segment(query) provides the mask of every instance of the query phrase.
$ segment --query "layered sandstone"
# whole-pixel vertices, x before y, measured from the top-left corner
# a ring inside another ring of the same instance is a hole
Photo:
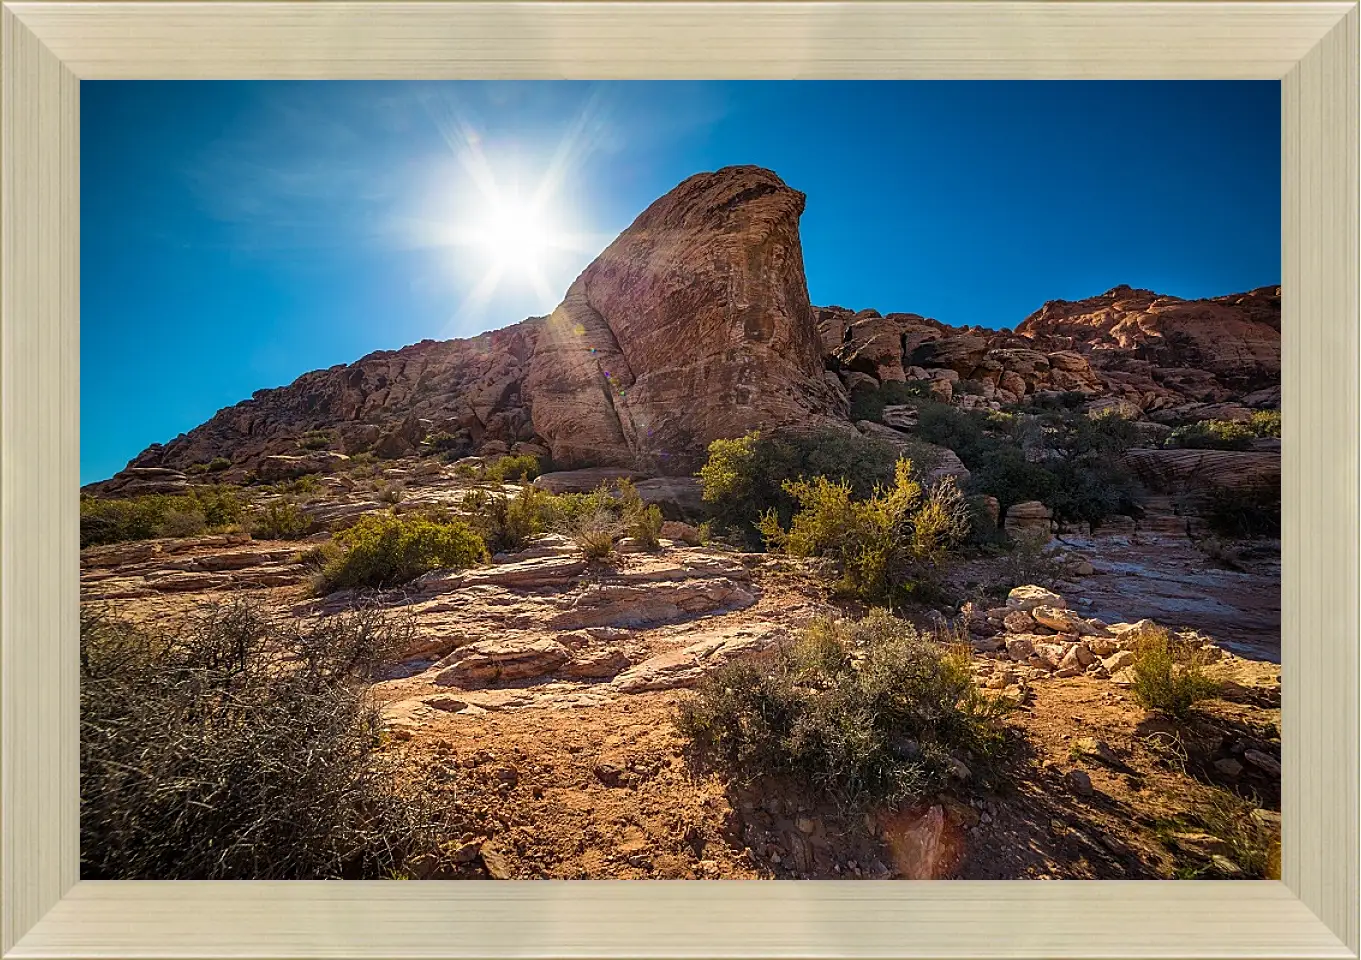
[[[525,382],[536,428],[561,466],[648,464],[665,473],[693,470],[709,442],[757,428],[801,424],[845,414],[845,399],[839,385],[823,376],[822,347],[808,298],[798,226],[806,199],[769,171],[754,167],[737,167],[691,177],[652,205],[584,271],[544,327]]]

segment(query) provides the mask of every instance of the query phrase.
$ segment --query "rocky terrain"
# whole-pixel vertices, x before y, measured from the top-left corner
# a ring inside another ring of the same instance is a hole
[[[852,392],[881,382],[921,382],[938,398],[965,408],[1001,406],[1065,392],[1081,393],[1091,410],[1111,409],[1154,424],[1189,417],[1242,416],[1246,410],[1279,407],[1280,291],[1275,287],[1195,302],[1121,286],[1087,301],[1048,303],[1009,332],[978,327],[960,329],[914,314],[809,306],[797,226],[806,199],[768,170],[734,167],[690,178],[653,204],[578,278],[553,314],[464,340],[428,341],[304,375],[287,387],[262,390],[186,434],[145,450],[128,465],[133,472],[98,486],[101,491],[165,488],[175,474],[138,474],[147,468],[183,473],[225,457],[223,479],[335,470],[344,456],[367,450],[385,459],[407,456],[435,437],[443,450],[491,455],[516,448],[550,455],[555,467],[619,466],[657,475],[688,475],[697,466],[709,441],[759,428],[846,422]],[[268,459],[294,456],[313,436],[326,441],[293,464]]]
[[[278,616],[307,621],[354,605],[354,594],[316,595],[314,552],[366,516],[458,511],[469,496],[516,496],[519,484],[489,484],[477,473],[504,455],[530,455],[548,469],[532,483],[550,493],[586,493],[622,477],[667,518],[658,550],[624,539],[608,562],[589,559],[571,538],[551,532],[464,570],[438,569],[362,600],[410,623],[412,642],[370,692],[382,706],[385,748],[417,770],[448,770],[449,804],[463,825],[451,877],[1135,878],[1245,875],[1236,839],[1192,814],[1231,794],[1247,804],[1264,835],[1279,834],[1279,543],[1259,536],[1226,539],[1210,532],[1210,505],[1219,494],[1280,488],[1280,439],[1254,436],[1227,450],[1165,446],[1174,429],[1205,421],[1241,424],[1280,405],[1280,288],[1193,301],[1122,287],[1079,302],[1052,301],[1010,329],[956,328],[919,315],[810,305],[797,226],[806,199],[768,170],[740,166],[690,178],[650,206],[573,284],[554,313],[465,340],[423,342],[303,376],[289,386],[263,390],[187,433],[141,453],[120,473],[83,491],[106,501],[240,484],[253,511],[297,511],[294,540],[238,530],[95,545],[82,550],[82,601],[141,623],[163,623],[205,605],[247,596]],[[728,662],[763,662],[816,617],[857,617],[865,607],[834,592],[817,564],[709,538],[696,529],[708,511],[695,476],[711,440],[810,425],[885,440],[925,463],[924,481],[971,476],[955,450],[918,437],[919,409],[903,397],[1010,415],[1061,408],[1078,417],[1121,417],[1141,438],[1118,458],[1138,484],[1138,506],[1093,524],[1057,515],[1051,503],[982,498],[1008,547],[970,550],[951,564],[942,595],[902,612],[928,632],[948,630],[968,645],[978,685],[1016,705],[1006,720],[1012,747],[997,770],[960,758],[949,788],[910,806],[854,815],[798,784],[738,783],[694,762],[671,719],[701,681]],[[1134,642],[1161,623],[1201,652],[1220,688],[1191,723],[1175,723],[1137,704],[1130,692]],[[889,398],[862,417],[866,397]]]

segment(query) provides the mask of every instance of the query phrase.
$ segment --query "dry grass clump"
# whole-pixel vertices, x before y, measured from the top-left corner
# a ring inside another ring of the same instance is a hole
[[[81,876],[102,879],[314,879],[395,876],[436,855],[439,824],[426,792],[399,788],[404,779],[374,750],[380,743],[379,717],[366,695],[366,681],[409,642],[409,625],[374,611],[359,611],[309,622],[271,618],[254,606],[236,603],[208,608],[179,622],[148,629],[84,610],[81,627]]]
[[[1210,660],[1198,644],[1176,637],[1163,627],[1152,627],[1142,631],[1136,639],[1133,648],[1136,657],[1131,665],[1134,675],[1132,692],[1138,702],[1147,708],[1183,719],[1191,714],[1196,703],[1217,696],[1220,684],[1206,674],[1205,669]]]
[[[924,637],[909,624],[879,609],[859,622],[817,621],[781,650],[768,670],[740,661],[713,673],[678,711],[677,728],[697,751],[715,760],[733,775],[750,781],[766,776],[795,778],[850,806],[890,803],[926,795],[942,787],[961,753],[980,760],[994,753],[1004,740],[1000,722],[1008,702],[985,695],[974,683],[967,653]]]

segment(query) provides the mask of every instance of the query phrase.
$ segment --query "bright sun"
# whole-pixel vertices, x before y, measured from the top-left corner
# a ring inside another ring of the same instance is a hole
[[[477,243],[490,257],[499,271],[533,276],[541,269],[546,254],[556,245],[556,231],[542,211],[523,204],[502,202],[495,205],[487,214],[477,233]]]

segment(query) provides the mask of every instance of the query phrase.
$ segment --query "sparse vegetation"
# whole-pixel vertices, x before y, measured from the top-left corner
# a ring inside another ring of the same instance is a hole
[[[1145,629],[1135,640],[1134,650],[1132,694],[1141,705],[1180,719],[1189,717],[1196,703],[1218,694],[1219,684],[1205,673],[1208,661],[1198,645],[1175,636],[1161,626]]]
[[[603,561],[613,554],[616,542],[624,535],[624,526],[614,509],[602,508],[576,517],[569,526],[569,535],[581,551],[584,557],[593,561]]]
[[[876,389],[859,389],[854,391],[851,396],[850,420],[854,421],[863,420],[882,422],[883,412],[886,406],[907,404],[920,399],[929,399],[932,395],[930,390],[929,381],[911,381],[907,382],[885,381]]]
[[[461,510],[469,524],[485,542],[492,552],[514,551],[523,549],[532,537],[539,535],[548,529],[553,496],[526,483],[514,496],[509,496],[503,491],[472,490],[466,495],[461,504]]]
[[[439,521],[416,515],[369,514],[334,538],[344,550],[322,568],[316,587],[321,594],[343,589],[375,588],[384,589],[405,583],[424,573],[441,568],[461,569],[487,560],[487,549],[481,538],[460,519]]]
[[[1272,537],[1279,538],[1281,534],[1282,494],[1279,484],[1255,484],[1236,489],[1217,487],[1201,496],[1200,512],[1210,529],[1219,536],[1233,538]]]
[[[381,741],[378,714],[365,694],[365,683],[410,640],[407,623],[370,610],[308,622],[273,618],[245,603],[205,608],[181,622],[157,628],[137,626],[85,609],[81,625],[81,872],[86,879],[285,879],[376,878],[427,868],[438,855],[439,822],[428,792],[403,788],[394,764],[374,751]]]
[[[1164,443],[1166,447],[1198,449],[1236,450],[1251,449],[1254,440],[1261,438],[1281,438],[1281,416],[1279,411],[1256,411],[1245,421],[1215,420],[1204,420],[1176,427]]]
[[[1120,463],[1119,455],[1139,441],[1138,431],[1134,424],[1118,416],[1088,417],[1057,403],[1055,410],[1024,416],[997,412],[963,411],[938,403],[920,404],[918,433],[926,441],[951,448],[972,472],[968,488],[973,492],[996,496],[1003,511],[1015,503],[1036,500],[1051,506],[1058,520],[1098,524],[1110,515],[1136,513],[1140,490],[1135,476]]]
[[[518,455],[504,455],[491,459],[485,459],[479,463],[460,463],[455,468],[456,474],[469,479],[497,484],[508,482],[528,482],[538,476],[543,469],[537,457],[527,454]]]
[[[770,510],[758,525],[770,548],[795,556],[832,558],[841,576],[837,586],[842,592],[875,602],[892,603],[905,599],[922,581],[932,581],[948,550],[962,543],[968,533],[968,506],[951,478],[925,490],[913,477],[911,461],[899,460],[892,486],[878,488],[868,498],[856,500],[847,481],[832,482],[824,477],[786,482],[785,489],[799,506],[788,528],[781,526],[777,512]]]
[[[657,550],[660,546],[660,535],[663,523],[663,517],[660,506],[645,504],[632,482],[625,480],[618,482],[617,488],[619,493],[621,520],[623,527],[623,535],[631,538],[646,550]]]
[[[278,481],[272,485],[271,489],[277,493],[289,495],[308,495],[318,493],[321,489],[320,476],[314,474],[305,474],[289,480]]]
[[[183,494],[158,494],[119,499],[81,496],[81,547],[160,537],[186,537],[231,528],[242,519],[243,505],[236,489],[226,486],[192,486]]]
[[[313,521],[292,500],[282,499],[267,504],[252,511],[249,525],[253,537],[261,539],[288,540],[300,539],[308,534],[314,526]]]
[[[312,430],[302,435],[298,440],[299,448],[307,450],[319,450],[329,448],[334,441],[334,434],[328,430]]]
[[[999,720],[1007,710],[1007,702],[984,695],[973,683],[968,654],[921,636],[911,625],[879,609],[859,622],[817,621],[779,651],[773,667],[763,670],[747,662],[732,663],[710,676],[679,710],[676,725],[693,749],[717,762],[735,778],[786,777],[807,783],[843,804],[854,806],[892,803],[929,794],[943,787],[958,753],[980,761],[995,753],[1004,740]]]
[[[847,484],[853,497],[862,499],[871,495],[877,486],[892,481],[898,454],[893,445],[848,431],[823,429],[799,433],[769,435],[754,431],[740,438],[715,440],[709,445],[707,460],[699,472],[704,497],[717,528],[735,530],[754,544],[760,542],[756,525],[773,509],[783,525],[789,523],[798,505],[785,486],[786,482],[820,477]]]

